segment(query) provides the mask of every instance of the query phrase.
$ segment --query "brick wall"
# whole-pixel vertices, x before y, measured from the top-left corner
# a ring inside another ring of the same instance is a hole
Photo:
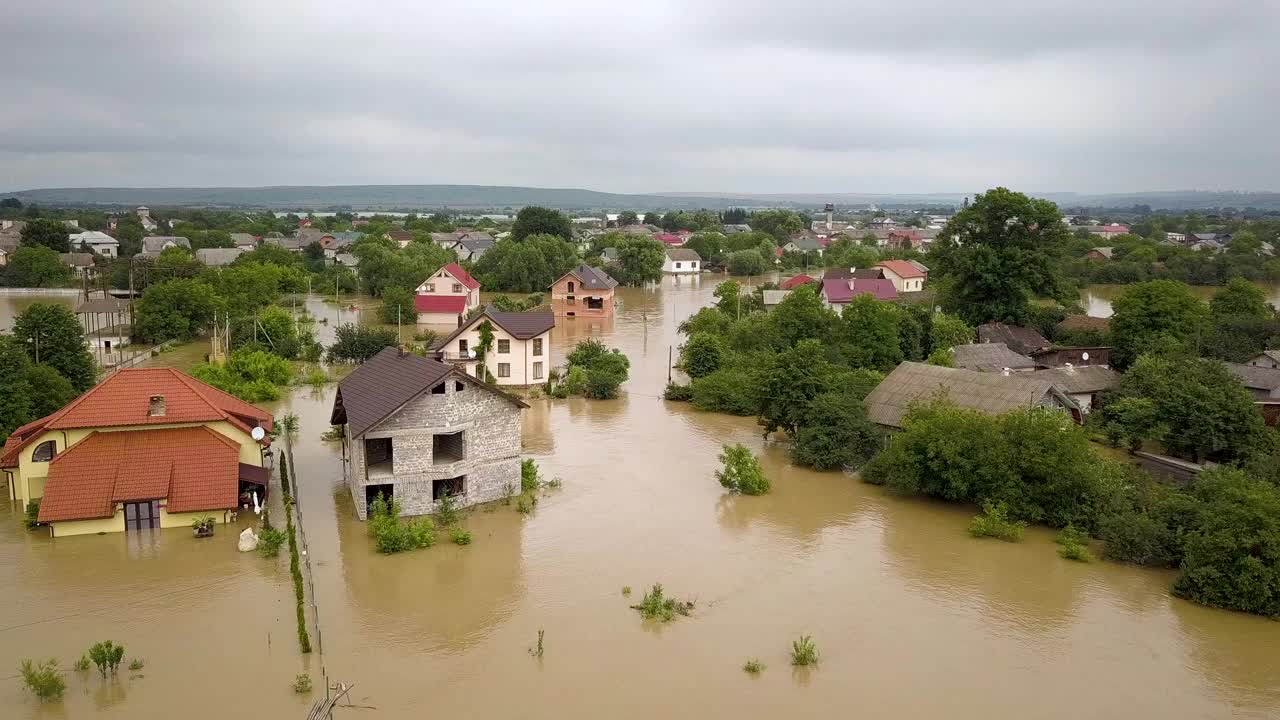
[[[359,517],[366,519],[365,485],[393,482],[395,496],[401,503],[403,516],[434,513],[436,503],[432,498],[432,481],[466,475],[465,495],[457,499],[460,507],[501,499],[507,494],[509,485],[518,493],[520,482],[520,408],[504,398],[471,384],[463,384],[463,391],[456,390],[457,380],[448,379],[445,394],[422,394],[394,415],[351,441],[348,483]],[[392,438],[393,452],[393,478],[366,479],[364,447],[365,438]],[[435,464],[432,449],[435,433],[454,433],[463,432],[465,459],[447,464]]]

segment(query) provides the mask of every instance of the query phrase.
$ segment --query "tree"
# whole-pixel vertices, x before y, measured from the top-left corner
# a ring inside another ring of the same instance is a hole
[[[617,349],[608,349],[598,340],[593,338],[579,342],[566,356],[570,373],[576,371],[585,372],[585,387],[582,392],[586,397],[598,399],[610,399],[617,396],[619,386],[627,379],[630,364],[628,358]]]
[[[806,339],[826,340],[832,330],[837,319],[835,313],[823,305],[813,285],[805,285],[793,290],[769,315],[773,339],[777,344],[777,349],[784,349]]]
[[[1267,301],[1266,293],[1258,286],[1242,278],[1234,278],[1225,286],[1217,290],[1210,301],[1210,311],[1215,318],[1225,316],[1243,316],[1267,320],[1275,315],[1275,310]]]
[[[45,417],[59,410],[76,398],[79,394],[69,379],[51,365],[42,364],[32,364],[26,373],[27,384],[34,390],[31,396],[33,418]]]
[[[383,289],[382,298],[383,302],[380,312],[381,319],[388,324],[399,324],[406,323],[411,325],[416,323],[417,318],[415,306],[415,297],[413,291],[400,287],[389,287]]]
[[[721,367],[729,353],[724,341],[721,337],[714,335],[702,333],[691,336],[681,349],[680,364],[681,369],[692,378],[699,378],[713,373]]]
[[[346,323],[337,327],[335,331],[336,342],[328,349],[328,358],[330,362],[340,362],[361,363],[366,361],[388,346],[395,346],[399,340],[393,330],[363,326],[352,323]]]
[[[644,237],[631,237],[620,241],[617,245],[618,260],[613,270],[614,276],[621,284],[631,286],[641,286],[649,282],[655,282],[661,279],[665,255],[664,247],[659,241]]]
[[[145,235],[145,230],[138,218],[131,215],[120,219],[117,225],[114,236],[120,244],[120,257],[131,257],[141,252],[142,248],[142,240]]]
[[[27,222],[21,231],[21,243],[26,246],[42,246],[61,253],[71,252],[68,230],[61,220],[42,218]]]
[[[792,459],[799,465],[811,466],[819,470],[859,467],[880,448],[881,432],[867,419],[862,400],[856,394],[842,390],[833,390],[816,395],[810,403],[807,412],[794,436],[791,451]]]
[[[749,449],[740,444],[724,445],[719,457],[723,467],[715,473],[717,479],[724,488],[746,495],[761,495],[770,492],[770,482],[765,476],[758,460]]]
[[[741,284],[733,280],[728,280],[718,284],[713,294],[717,299],[715,306],[726,317],[733,319],[741,318],[742,302]]]
[[[749,218],[752,230],[766,233],[773,237],[778,243],[784,243],[794,235],[806,229],[808,225],[797,213],[787,210],[758,210]]]
[[[703,260],[704,264],[719,263],[719,257],[724,253],[724,244],[726,236],[718,232],[700,232],[691,236],[686,242],[684,246],[695,251]]]
[[[1114,365],[1123,369],[1134,363],[1141,354],[1149,352],[1195,354],[1208,328],[1208,309],[1183,283],[1167,280],[1155,280],[1131,286],[1113,302],[1113,314],[1110,325],[1110,334],[1113,347],[1111,358]]]
[[[650,211],[644,215],[644,224],[657,226],[661,226],[662,216],[660,212]]]
[[[957,316],[941,313],[931,315],[929,339],[932,351],[949,349],[959,345],[973,343],[976,337],[974,329]]]
[[[1056,206],[1050,201],[1032,198],[1005,188],[997,188],[976,196],[974,202],[954,215],[940,234],[940,239],[932,254],[936,259],[937,274],[944,278],[942,297],[944,307],[974,325],[992,321],[1020,323],[1027,316],[1029,300],[1042,294],[1066,301],[1069,290],[1059,273],[1056,261],[1068,239],[1068,231]]]
[[[200,280],[188,279],[176,279],[150,285],[136,305],[134,334],[149,342],[158,343],[168,340],[189,340],[201,332],[212,320],[215,312],[221,308],[221,300],[210,285]]]
[[[563,213],[554,209],[536,206],[526,206],[519,211],[512,228],[512,240],[521,241],[532,235],[554,235],[566,240],[572,237],[572,229],[570,219]]]
[[[761,401],[758,423],[763,426],[766,436],[780,429],[793,436],[802,421],[811,416],[810,406],[817,396],[836,389],[836,368],[827,360],[823,343],[815,339],[806,339],[778,354],[763,376],[759,394]]]
[[[757,250],[751,249],[729,253],[726,259],[727,268],[732,275],[749,276],[762,274],[766,268],[764,256]]]
[[[1215,360],[1147,355],[1141,357],[1121,379],[1120,398],[1144,398],[1151,402],[1150,417],[1140,420],[1146,423],[1144,436],[1161,442],[1170,453],[1197,461],[1245,462],[1255,455],[1269,451],[1271,438],[1249,392],[1223,364]],[[1130,433],[1139,431],[1131,426]]]
[[[1174,585],[1175,594],[1199,603],[1280,618],[1280,494],[1275,487],[1249,477],[1238,469],[1216,469],[1202,472],[1191,492],[1201,505],[1196,524],[1186,533],[1180,573]]]
[[[890,370],[902,361],[903,355],[899,339],[900,327],[900,315],[896,306],[879,301],[869,294],[860,294],[847,304],[838,323],[838,336],[841,340],[840,353],[848,366]]]
[[[48,365],[65,377],[79,393],[92,387],[96,379],[96,368],[92,355],[88,352],[82,326],[74,313],[64,305],[48,303],[33,303],[17,316],[14,326],[14,337],[26,344],[29,356],[36,362]]]
[[[636,212],[627,210],[620,213],[617,222],[619,226],[625,226],[637,224],[640,221]]]
[[[9,258],[8,264],[3,268],[4,285],[15,287],[30,287],[35,288],[64,286],[72,279],[72,270],[62,262],[56,251],[42,246],[19,247]]]
[[[23,342],[9,334],[0,334],[0,438],[6,438],[17,428],[36,418],[31,386],[28,380],[30,369],[32,365]]]
[[[723,212],[721,217],[723,224],[743,224],[747,222],[748,218],[748,214],[746,210],[742,208],[730,208]]]
[[[562,238],[546,234],[528,236],[522,243],[509,240],[500,241],[482,255],[475,265],[474,275],[487,290],[524,293],[545,291],[558,279],[571,270],[580,262],[575,246]],[[361,272],[365,273],[362,260]]]

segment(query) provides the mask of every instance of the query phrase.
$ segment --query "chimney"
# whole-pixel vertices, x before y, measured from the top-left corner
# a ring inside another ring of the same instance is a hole
[[[405,345],[401,344],[397,347],[398,351],[398,357],[405,357],[408,353]]]
[[[1072,363],[1068,362],[1064,364],[1065,371],[1069,373],[1074,373],[1075,369]]]
[[[164,417],[166,414],[166,408],[165,397],[162,395],[152,395],[149,400],[148,417]]]

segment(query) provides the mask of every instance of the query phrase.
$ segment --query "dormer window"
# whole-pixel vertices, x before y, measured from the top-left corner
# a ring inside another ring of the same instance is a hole
[[[50,440],[37,445],[32,454],[32,462],[50,462],[56,454],[56,441]]]
[[[150,397],[148,411],[148,417],[164,417],[166,414],[166,405],[164,395],[154,395]]]

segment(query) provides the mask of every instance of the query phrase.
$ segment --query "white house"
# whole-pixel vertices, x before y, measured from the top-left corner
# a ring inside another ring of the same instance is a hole
[[[449,263],[441,268],[419,285],[415,292],[415,309],[417,313],[417,323],[422,324],[449,325],[459,326],[466,315],[480,305],[480,285],[469,273],[456,263]]]
[[[164,250],[176,247],[181,247],[191,251],[189,238],[172,236],[151,236],[143,238],[143,249],[142,256],[153,257],[160,255]]]
[[[84,250],[101,256],[113,258],[118,256],[119,243],[116,239],[100,231],[85,231],[69,235],[70,245],[73,251]]]
[[[696,251],[688,248],[677,247],[666,249],[665,253],[666,257],[663,264],[662,272],[676,274],[695,274],[701,272],[701,258]]]
[[[897,293],[917,292],[922,290],[927,278],[927,269],[921,264],[905,260],[887,260],[877,263],[874,267],[880,269],[884,278],[891,280]]]
[[[515,312],[501,312],[487,308],[447,337],[436,350],[438,358],[449,363],[457,363],[463,366],[468,374],[484,380],[485,374],[481,372],[478,348],[481,342],[481,325],[488,320],[492,328],[493,344],[484,355],[483,361],[498,386],[528,386],[545,382],[551,366],[552,334],[555,324],[554,314],[549,311]]]

